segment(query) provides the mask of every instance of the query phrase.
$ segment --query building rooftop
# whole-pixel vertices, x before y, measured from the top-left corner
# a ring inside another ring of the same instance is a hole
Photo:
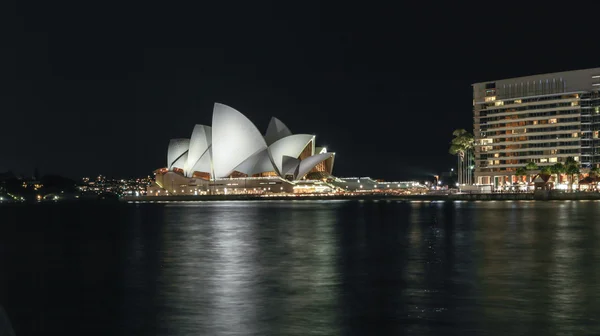
[[[594,73],[600,75],[600,67],[595,67],[597,68],[592,68],[572,70],[556,72],[537,74],[533,74],[524,76],[504,78],[473,83],[472,86],[493,82],[504,81],[513,81],[517,80],[524,81],[536,79],[540,77],[559,77],[563,76],[567,74],[572,75],[580,74],[584,75],[587,73]]]

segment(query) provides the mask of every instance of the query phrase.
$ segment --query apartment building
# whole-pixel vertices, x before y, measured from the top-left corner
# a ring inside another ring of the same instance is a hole
[[[563,162],[570,156],[580,163],[583,169],[600,165],[600,139],[598,133],[600,129],[600,68],[579,70],[537,75],[484,82],[473,84],[474,135],[476,140],[475,153],[475,183],[501,186],[522,181],[522,177],[516,177],[515,170],[533,161],[540,167],[553,165],[558,162]]]

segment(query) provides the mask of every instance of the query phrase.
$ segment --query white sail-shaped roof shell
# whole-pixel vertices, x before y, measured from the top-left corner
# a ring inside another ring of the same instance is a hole
[[[212,138],[212,132],[211,127],[203,125],[195,125],[191,135],[188,154],[188,159],[187,166],[190,170],[185,172],[187,176],[191,176],[194,171],[210,172],[210,162],[209,160],[208,170],[207,170],[198,170],[194,167],[199,166],[198,168],[203,165],[197,165],[200,163],[200,159],[206,154],[208,153],[208,149],[211,144]],[[210,160],[209,154],[205,156]]]
[[[309,157],[301,161],[299,165],[298,174],[293,178],[300,179],[308,173],[318,164],[328,159],[333,156],[333,153],[325,153],[321,154],[317,154]]]
[[[287,175],[291,175],[295,176],[298,172],[299,165],[300,161],[298,158],[289,156],[283,156],[282,163],[283,161],[281,174],[284,178]]]
[[[214,177],[218,178],[227,177],[233,172],[235,168],[251,156],[260,152],[267,148],[265,140],[263,136],[251,121],[238,111],[226,105],[215,103],[213,112],[212,127],[212,152]]]
[[[194,172],[197,172],[210,173],[212,177],[212,163],[211,146],[209,146],[201,157],[197,161],[193,167],[189,168],[189,176],[193,175]]]
[[[292,133],[286,125],[278,119],[274,117],[272,117],[268,126],[265,136],[265,141],[269,146],[277,141],[281,139],[292,135]]]
[[[331,174],[332,174],[333,170],[333,168],[335,161],[335,157],[336,153],[334,152],[330,152],[331,155],[332,153],[331,162],[328,173]]]
[[[171,139],[169,143],[167,157],[167,168],[171,171],[176,161],[179,161],[177,168],[181,168],[187,164],[180,161],[183,156],[189,149],[190,139],[181,138],[179,139]]]
[[[281,139],[269,146],[269,151],[274,164],[280,174],[283,174],[283,157],[288,156],[297,158],[301,154],[303,150],[314,137],[313,135],[303,134],[299,134],[295,135],[291,135]]]
[[[327,148],[325,147],[316,147],[315,150],[315,154],[322,154],[327,153]]]
[[[184,172],[188,170],[187,163],[188,154],[187,152],[185,153],[177,159],[175,161],[172,166],[172,168],[177,168],[182,169]]]
[[[276,171],[271,161],[267,149],[253,155],[237,166],[234,170],[251,176],[252,175],[265,172]]]

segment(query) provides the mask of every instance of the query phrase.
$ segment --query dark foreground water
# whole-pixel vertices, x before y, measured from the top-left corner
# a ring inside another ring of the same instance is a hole
[[[123,204],[0,206],[0,302],[9,315],[17,335],[430,335],[600,335],[600,202],[531,202],[415,203],[336,201],[286,201],[278,202],[216,202],[197,204]]]

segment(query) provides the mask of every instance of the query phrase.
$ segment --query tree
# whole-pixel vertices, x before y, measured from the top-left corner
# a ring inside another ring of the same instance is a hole
[[[452,133],[454,137],[451,142],[449,150],[450,154],[458,156],[459,160],[457,172],[459,175],[459,183],[471,183],[470,179],[471,173],[472,159],[472,155],[468,155],[472,152],[475,143],[474,136],[463,129],[457,129]],[[467,181],[464,181],[463,178],[466,178]]]
[[[528,175],[533,175],[533,172],[531,172],[539,169],[536,163],[534,162],[528,162],[525,167],[525,168],[528,172]]]
[[[565,169],[564,165],[561,163],[556,163],[550,167],[550,170],[553,172],[551,173],[557,174],[564,173]]]
[[[566,174],[568,175],[569,179],[569,189],[572,190],[572,186],[574,182],[574,178],[575,176],[580,174],[580,170],[578,166],[574,165],[568,165],[566,168]]]
[[[600,169],[598,167],[595,167],[591,168],[589,173],[589,177],[592,178],[592,182],[594,185],[596,189],[597,187],[597,183],[598,177],[600,173]]]
[[[68,178],[56,175],[46,175],[41,178],[40,182],[43,186],[43,193],[46,194],[59,192],[63,191],[68,192],[74,192],[76,189],[76,182]]]
[[[515,174],[517,176],[525,176],[527,175],[527,171],[524,167],[520,167],[516,169]]]
[[[572,186],[574,182],[574,176],[580,174],[580,169],[579,162],[575,161],[573,157],[567,157],[564,164],[565,168],[565,173],[566,173],[569,180],[569,190],[572,190]]]
[[[570,156],[566,158],[565,161],[564,165],[567,167],[571,165],[579,165],[578,162],[572,157]]]
[[[538,167],[536,163],[534,162],[528,162],[525,167],[526,170],[538,170]]]
[[[556,175],[555,181],[558,183],[559,181],[560,183],[559,178],[560,174],[565,173],[565,168],[563,164],[561,163],[556,163],[550,167],[550,171],[554,174]]]
[[[540,174],[549,175],[553,174],[552,173],[550,167],[546,166],[545,166],[540,169]]]
[[[451,142],[451,147],[450,145],[449,153],[453,155],[464,155],[465,152],[471,149],[473,149],[474,145],[474,136],[463,129],[457,129],[452,133],[454,137]]]

